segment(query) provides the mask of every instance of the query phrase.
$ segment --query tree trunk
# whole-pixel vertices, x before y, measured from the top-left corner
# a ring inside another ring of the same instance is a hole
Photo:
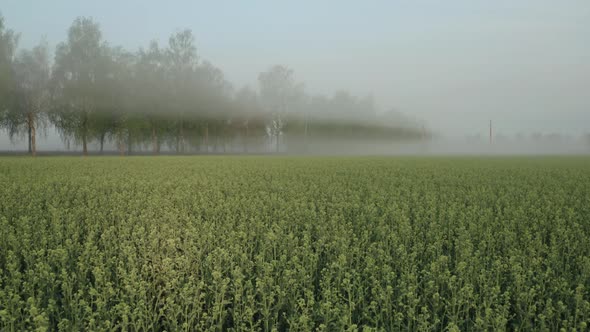
[[[225,129],[223,126],[220,131],[220,138],[221,148],[221,152],[225,154],[226,152],[226,136]]]
[[[207,154],[209,151],[209,136],[208,123],[206,123],[205,126],[205,150]]]
[[[100,140],[100,153],[102,156],[104,149],[104,143],[105,137],[105,133],[103,133],[105,132],[101,133]]]
[[[29,114],[29,142],[32,156],[35,157],[36,155],[36,131],[34,119],[32,114]]]
[[[154,124],[152,124],[152,144],[153,154],[157,154],[156,155],[159,153],[158,140],[157,134],[156,132],[156,128]]]
[[[36,130],[34,124],[31,128],[31,140],[32,152],[32,156],[35,157],[36,155]]]
[[[83,121],[82,126],[82,130],[83,130],[82,134],[83,152],[83,156],[88,156],[87,141],[87,135],[88,131],[87,124],[87,120],[88,114],[86,113],[84,113]]]
[[[132,154],[132,139],[131,132],[129,129],[128,133],[127,142],[127,154],[130,155]]]
[[[29,115],[28,124],[28,150],[29,154],[32,154],[32,132],[30,120],[30,116]]]
[[[304,152],[307,153],[308,149],[308,120],[307,113],[305,113],[304,116]]]
[[[37,154],[35,140],[35,120],[32,113],[28,113],[27,116],[27,125],[29,132],[29,152],[33,157]]]
[[[245,130],[244,145],[244,153],[248,153],[248,146],[249,132],[248,123],[246,122]]]
[[[270,143],[265,149],[266,151],[270,153],[272,152],[272,148],[274,143],[274,138],[275,136],[272,132],[270,136],[269,134],[270,142]]]
[[[279,153],[280,142],[279,138],[280,132],[277,132],[276,139],[276,152]]]
[[[213,147],[213,152],[217,152],[219,143],[219,136],[218,131],[216,131],[215,140],[214,138]]]
[[[122,129],[119,128],[118,130],[117,137],[117,147],[119,151],[119,155],[122,156],[126,155],[125,154],[124,140],[123,133]]]
[[[87,141],[86,133],[83,133],[82,137],[83,149],[83,156],[88,156]]]
[[[180,153],[184,154],[184,139],[183,120],[181,120],[179,131],[179,149]]]

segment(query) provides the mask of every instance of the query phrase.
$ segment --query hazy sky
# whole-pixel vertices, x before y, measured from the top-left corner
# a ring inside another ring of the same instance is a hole
[[[21,47],[31,47],[45,35],[52,46],[65,39],[67,29],[76,16],[92,16],[100,23],[105,40],[133,50],[155,39],[165,44],[169,35],[179,29],[190,28],[196,36],[199,55],[222,69],[228,79],[238,87],[245,84],[256,86],[258,73],[275,64],[283,64],[293,68],[298,79],[305,82],[308,92],[331,93],[341,88],[358,95],[372,93],[381,109],[393,107],[411,116],[426,120],[431,128],[448,135],[485,134],[489,119],[493,119],[499,133],[559,132],[577,135],[590,130],[590,0],[398,1],[222,1],[161,1],[1,0],[0,10],[5,17],[7,26],[21,33]]]

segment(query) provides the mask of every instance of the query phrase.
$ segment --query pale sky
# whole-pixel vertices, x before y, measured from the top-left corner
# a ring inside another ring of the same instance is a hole
[[[169,35],[179,29],[190,28],[195,35],[200,56],[221,68],[236,88],[246,84],[256,87],[258,74],[274,64],[282,64],[294,69],[297,79],[305,83],[307,92],[330,94],[341,88],[360,96],[372,93],[381,109],[395,108],[410,116],[425,120],[431,129],[450,136],[486,133],[489,119],[493,119],[498,132],[510,135],[515,133],[552,132],[575,135],[590,131],[590,0],[402,1],[245,1],[161,1],[1,0],[0,9],[8,27],[21,33],[21,47],[32,47],[44,35],[52,46],[65,39],[67,29],[77,16],[90,16],[100,23],[104,38],[114,45],[120,45],[132,50],[148,44],[153,38],[165,44]]]

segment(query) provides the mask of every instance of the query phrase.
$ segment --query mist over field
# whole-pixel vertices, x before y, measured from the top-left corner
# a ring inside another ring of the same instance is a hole
[[[332,1],[279,4],[265,0],[247,4],[176,1],[168,4],[104,1],[98,4],[63,1],[53,4],[36,1],[7,0],[2,6],[0,77],[0,151],[81,151],[85,153],[278,153],[351,154],[574,154],[590,152],[590,99],[587,95],[590,84],[590,45],[585,41],[590,33],[590,4],[586,1],[535,1],[476,3],[470,1],[398,3],[380,0],[365,4]]]

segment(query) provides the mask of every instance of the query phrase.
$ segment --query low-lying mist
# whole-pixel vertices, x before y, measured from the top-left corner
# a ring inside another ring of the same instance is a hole
[[[240,155],[246,154],[313,155],[349,156],[394,155],[571,155],[590,154],[590,135],[578,137],[553,138],[549,137],[495,137],[491,143],[487,140],[470,137],[454,138],[439,136],[428,136],[400,139],[336,137],[316,136],[311,125],[307,137],[300,135],[281,135],[279,139],[279,151],[277,152],[276,142],[268,137],[263,137],[257,140],[252,139],[246,142],[238,137],[224,141],[215,136],[210,138],[210,145],[207,149],[202,146],[191,146],[183,153],[188,154],[217,154]],[[37,141],[40,154],[78,154],[82,152],[82,146],[71,142],[63,142],[55,128],[46,128]],[[24,153],[27,149],[27,137],[16,137],[11,141],[7,139],[0,139],[0,151],[7,153]],[[133,155],[152,155],[153,151],[150,143],[135,144],[125,153]],[[103,144],[102,154],[120,154],[119,147],[114,140]],[[160,153],[168,155],[178,153],[173,144],[161,146]],[[91,154],[100,154],[100,142],[94,141],[87,146]],[[6,133],[0,131],[0,137],[6,137]]]

